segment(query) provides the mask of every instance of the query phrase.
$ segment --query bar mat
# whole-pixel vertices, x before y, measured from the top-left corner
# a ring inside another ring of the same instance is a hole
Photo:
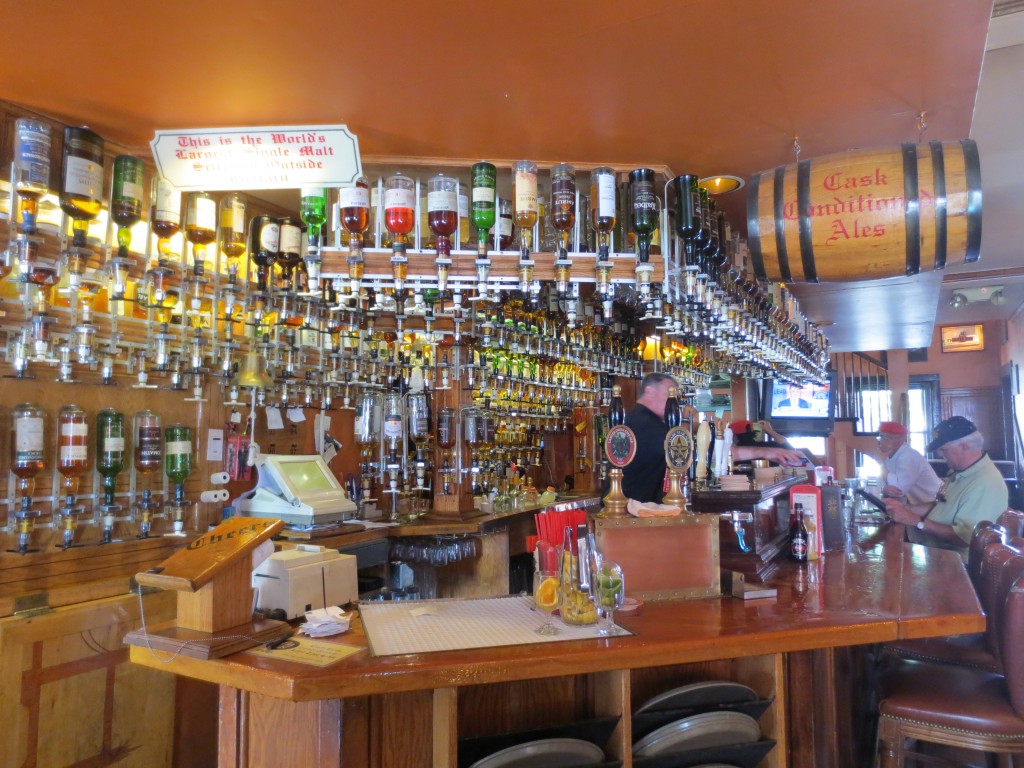
[[[566,625],[555,616],[551,619],[559,631],[554,635],[538,635],[535,630],[547,619],[543,613],[535,609],[532,597],[512,596],[508,597],[463,600],[401,601],[362,603],[359,609],[371,653],[375,656],[382,656],[578,640],[607,640],[598,634],[599,624],[579,627]],[[614,639],[632,634],[619,627],[620,633]]]

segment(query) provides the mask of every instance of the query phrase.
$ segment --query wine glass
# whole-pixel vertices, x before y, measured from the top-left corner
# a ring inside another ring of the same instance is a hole
[[[546,614],[545,623],[535,630],[537,634],[548,636],[558,634],[559,630],[551,620],[551,614],[559,604],[559,597],[560,593],[558,572],[546,570],[537,570],[534,574],[534,582],[533,589],[534,601],[537,608]]]
[[[624,580],[621,568],[615,563],[607,560],[602,562],[597,575],[597,596],[604,615],[604,621],[598,633],[603,636],[612,636],[621,632],[614,624],[614,609],[622,607],[625,595],[624,588]]]

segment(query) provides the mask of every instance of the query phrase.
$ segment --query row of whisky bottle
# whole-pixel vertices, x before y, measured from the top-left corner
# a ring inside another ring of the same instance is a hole
[[[192,471],[192,429],[182,424],[172,424],[162,429],[160,416],[151,410],[140,411],[132,417],[132,445],[129,449],[124,413],[108,408],[97,413],[94,421],[96,469],[102,480],[104,508],[114,506],[117,478],[128,466],[128,456],[133,456],[134,468],[138,475],[145,477],[155,474],[161,467],[174,487],[176,500],[183,501],[185,482]],[[40,405],[23,402],[12,409],[10,423],[10,470],[18,479],[18,492],[23,510],[30,509],[36,476],[47,469],[46,430],[46,413]],[[61,476],[65,508],[73,508],[79,480],[90,468],[89,436],[90,425],[87,413],[76,405],[63,406],[57,417],[55,467]]]

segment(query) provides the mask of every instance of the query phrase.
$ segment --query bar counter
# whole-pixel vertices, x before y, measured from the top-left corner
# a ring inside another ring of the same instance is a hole
[[[243,653],[218,660],[204,661],[131,647],[132,662],[220,685],[220,766],[458,766],[458,739],[602,716],[622,717],[606,749],[609,758],[631,765],[631,710],[652,695],[689,681],[720,678],[743,682],[774,703],[759,720],[763,735],[777,743],[760,765],[855,765],[865,737],[847,722],[847,697],[863,696],[837,673],[850,674],[849,649],[899,639],[982,631],[985,620],[960,558],[952,552],[901,543],[898,528],[880,535],[869,549],[855,544],[803,566],[782,562],[769,583],[778,589],[778,597],[745,601],[731,597],[645,604],[635,616],[617,612],[616,619],[632,636],[372,658],[358,622],[336,641],[364,649],[323,669]]]

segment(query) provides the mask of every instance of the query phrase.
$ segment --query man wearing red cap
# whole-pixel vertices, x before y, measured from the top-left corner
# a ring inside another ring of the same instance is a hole
[[[885,480],[882,496],[901,499],[910,504],[923,504],[933,502],[942,482],[924,456],[911,447],[907,442],[908,432],[907,428],[897,422],[885,421],[880,424],[878,440],[879,451],[884,456]]]

